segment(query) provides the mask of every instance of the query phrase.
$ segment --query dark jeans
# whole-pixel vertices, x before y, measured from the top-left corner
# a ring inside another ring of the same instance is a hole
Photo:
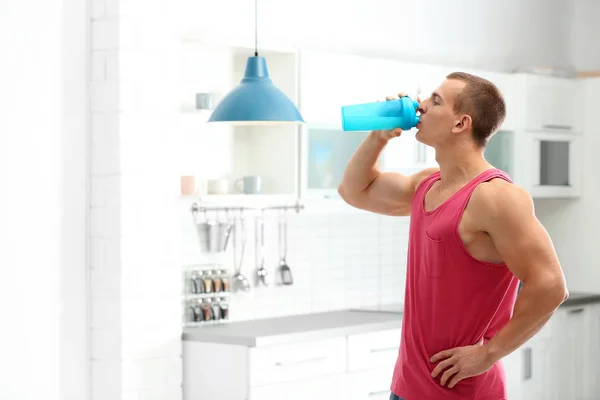
[[[388,400],[403,400],[403,399],[399,397],[392,393],[390,395],[390,399]]]

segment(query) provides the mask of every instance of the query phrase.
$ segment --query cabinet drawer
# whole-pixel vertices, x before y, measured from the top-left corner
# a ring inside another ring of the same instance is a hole
[[[394,365],[397,359],[400,343],[401,329],[391,329],[382,331],[351,335],[348,338],[348,361],[349,371],[357,371],[361,370]]]
[[[315,400],[322,399],[347,399],[346,378],[347,374],[337,374],[296,381],[259,386],[250,388],[249,393],[249,400],[304,400],[311,399]]]
[[[348,400],[388,400],[390,397],[390,390],[393,373],[393,367],[385,367],[372,370],[352,373],[348,374],[348,390],[349,388]]]
[[[267,384],[292,381],[324,375],[345,372],[347,359],[346,354],[346,337],[339,337],[330,339],[298,343],[261,348],[251,348],[249,367],[250,385],[255,386]]]

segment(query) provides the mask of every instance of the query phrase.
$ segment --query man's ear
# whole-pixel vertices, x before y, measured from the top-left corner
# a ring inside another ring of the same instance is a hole
[[[461,133],[469,130],[472,126],[472,120],[470,116],[465,114],[466,115],[461,115],[460,118],[455,121],[455,124],[452,130],[455,133]]]

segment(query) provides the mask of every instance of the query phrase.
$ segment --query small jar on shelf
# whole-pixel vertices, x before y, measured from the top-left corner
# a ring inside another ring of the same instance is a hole
[[[229,318],[229,302],[227,298],[223,297],[212,297],[210,298],[197,299],[188,303],[186,308],[185,319],[185,323],[192,326],[212,324],[226,322]]]

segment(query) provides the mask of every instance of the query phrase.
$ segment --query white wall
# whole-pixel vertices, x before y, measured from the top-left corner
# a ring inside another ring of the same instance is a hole
[[[167,1],[136,2],[92,0],[91,21],[91,111],[92,154],[91,159],[91,252],[90,256],[91,296],[90,336],[91,342],[91,396],[92,400],[119,399],[181,399],[181,375],[180,310],[181,278],[176,272],[180,267],[177,253],[180,230],[177,205],[178,175],[175,171],[176,155],[173,151],[179,106],[177,96],[178,50]]]
[[[572,11],[570,23],[572,28],[570,42],[571,43],[570,56],[573,64],[580,70],[591,71],[600,69],[600,52],[597,42],[597,38],[600,37],[600,6],[600,2],[596,0],[574,0],[572,3]]]
[[[511,70],[517,67],[532,66],[568,67],[581,59],[572,60],[570,52],[571,6],[569,0],[508,0],[500,2],[473,0],[434,0],[414,1],[380,0],[369,2],[355,0],[349,1],[327,1],[313,0],[297,1],[259,0],[259,45],[331,50],[400,57],[406,60],[496,70]],[[254,45],[254,2],[241,0],[222,2],[203,0],[183,0],[181,10],[181,33],[187,36],[205,38],[239,44]],[[600,59],[596,56],[585,64],[600,69]]]
[[[79,0],[63,0],[62,17],[62,60],[62,95],[59,99],[62,107],[61,151],[60,155],[62,180],[61,184],[60,213],[61,227],[60,238],[61,264],[59,290],[61,299],[60,318],[60,400],[78,400],[85,399],[89,390],[89,349],[88,326],[89,320],[88,245],[88,215],[90,142],[89,135],[89,19],[88,2]]]
[[[61,274],[61,147],[61,71],[62,61],[61,44],[62,0],[25,0],[17,2],[0,2],[0,43],[4,56],[0,68],[0,180],[3,189],[0,198],[0,235],[1,239],[0,264],[3,274],[0,284],[0,311],[3,321],[0,338],[0,398],[10,400],[42,398],[50,400],[59,399],[59,321],[60,302],[59,281]]]

